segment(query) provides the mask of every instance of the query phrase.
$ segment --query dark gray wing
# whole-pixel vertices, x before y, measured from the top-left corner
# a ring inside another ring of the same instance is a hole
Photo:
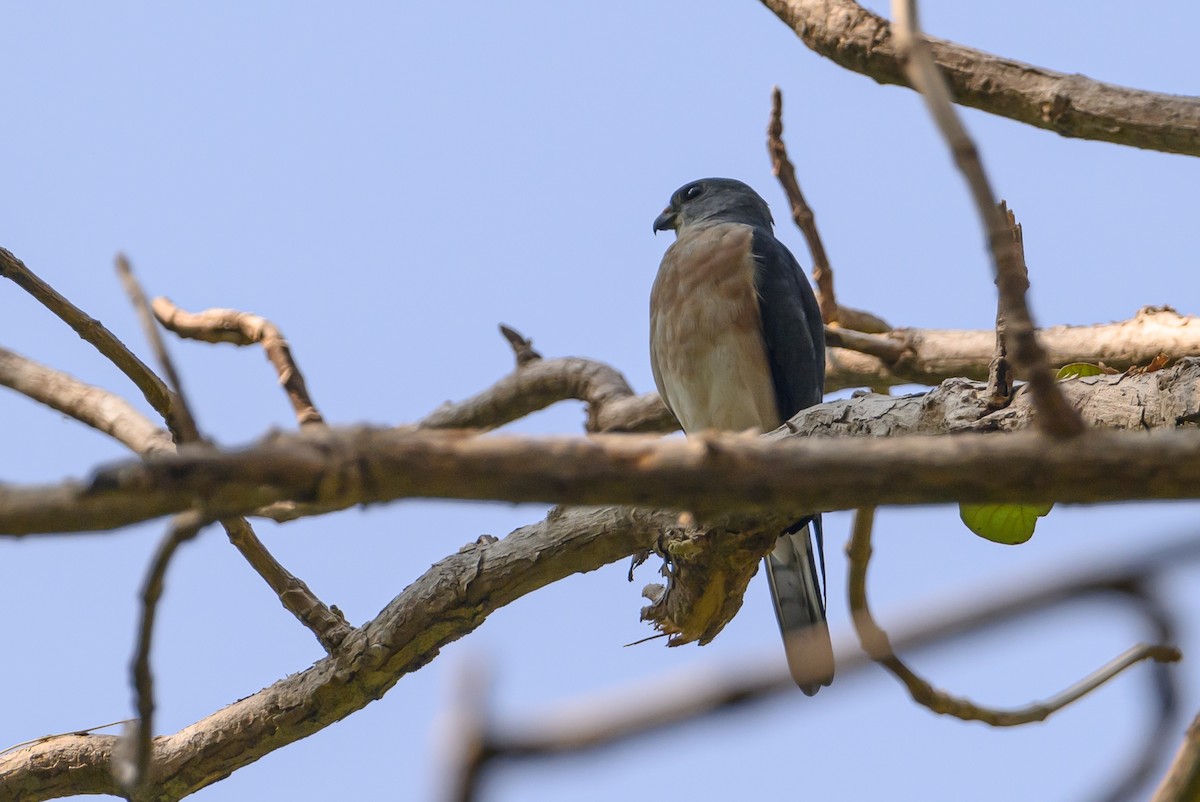
[[[755,227],[752,248],[757,267],[755,279],[765,344],[781,423],[802,409],[822,401],[825,366],[824,328],[814,293],[794,256],[767,228]]]

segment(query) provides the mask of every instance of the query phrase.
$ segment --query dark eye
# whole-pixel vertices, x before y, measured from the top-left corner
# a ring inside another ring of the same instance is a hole
[[[704,193],[704,185],[697,183],[687,187],[681,192],[682,198],[685,201],[695,199]]]

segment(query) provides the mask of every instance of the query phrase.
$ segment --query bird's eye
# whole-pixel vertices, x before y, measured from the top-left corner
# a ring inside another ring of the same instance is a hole
[[[704,185],[697,183],[689,186],[684,189],[681,194],[684,201],[692,200],[702,195],[704,191]]]

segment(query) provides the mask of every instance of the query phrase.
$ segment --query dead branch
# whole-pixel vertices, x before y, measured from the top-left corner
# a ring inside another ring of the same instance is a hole
[[[153,743],[154,787],[142,798],[150,802],[173,801],[204,787],[274,751],[342,719],[380,697],[405,674],[422,668],[447,644],[473,631],[496,609],[574,573],[590,571],[652,546],[660,530],[670,525],[674,516],[628,509],[594,508],[553,511],[543,522],[520,528],[501,540],[471,544],[435,564],[387,605],[379,615],[349,636],[337,653],[173,734],[156,738]],[[0,756],[0,786],[6,795],[32,802],[69,794],[121,793],[109,771],[116,737],[98,735],[70,735],[45,740]]]
[[[937,39],[930,39],[934,57],[950,85],[955,102],[1070,137],[1096,140],[1173,153],[1200,155],[1200,98],[1148,92],[1096,81],[1083,76],[1060,73]],[[910,86],[890,23],[851,0],[762,0],[763,4],[795,32],[808,47],[846,69],[866,75],[880,83]]]
[[[1192,802],[1200,797],[1200,716],[1197,716],[1191,723],[1166,775],[1156,790],[1151,802]]]
[[[581,440],[566,438],[468,438],[461,435],[408,430],[337,429],[327,434],[282,435],[245,452],[192,451],[154,463],[109,469],[94,484],[70,483],[42,488],[0,487],[0,532],[19,533],[110,528],[182,510],[201,491],[211,504],[249,512],[278,501],[296,501],[308,506],[298,514],[313,514],[359,503],[430,494],[464,494],[472,476],[480,476],[477,496],[513,499],[560,495],[575,481],[572,494],[586,495],[588,484],[611,472],[629,471],[616,480],[653,476],[663,483],[657,491],[643,481],[621,493],[645,495],[637,500],[699,511],[728,499],[733,508],[772,504],[772,490],[793,479],[798,484],[780,492],[795,493],[801,483],[813,489],[807,496],[784,499],[785,505],[851,506],[859,498],[895,499],[898,504],[950,500],[959,489],[982,501],[984,493],[1029,493],[1033,475],[1049,476],[1063,463],[1063,473],[1045,485],[1046,493],[1074,484],[1082,500],[1131,497],[1139,483],[1112,477],[1136,477],[1138,464],[1121,464],[1086,491],[1086,453],[1060,450],[1041,458],[1034,440],[956,437],[900,440],[900,436],[969,430],[1012,429],[1026,426],[1032,414],[1020,394],[1011,407],[988,416],[982,386],[953,381],[929,394],[904,398],[870,395],[826,403],[804,411],[774,436],[799,439],[782,450],[758,439],[729,435],[686,442],[608,436]],[[1062,383],[1092,425],[1129,429],[1172,428],[1200,407],[1200,362],[1186,359],[1171,369],[1141,376],[1095,376]],[[1156,453],[1158,438],[1121,439],[1122,453],[1165,465],[1162,480],[1143,492],[1188,494],[1185,485],[1172,489],[1169,477],[1191,469],[1168,454],[1188,452],[1188,432],[1173,432],[1160,441],[1179,451]],[[942,475],[944,458],[969,469],[971,455],[988,469],[978,476],[949,475],[941,492],[934,487]],[[678,484],[702,478],[731,483],[708,501],[699,485],[686,492]],[[822,468],[791,479],[783,473],[806,459],[818,459]],[[163,487],[153,488],[151,476],[169,474],[172,465],[186,471]],[[812,434],[863,439],[822,446]],[[739,479],[745,458],[757,461],[755,479]],[[940,462],[922,468],[913,453],[934,455]],[[1041,464],[1022,480],[1022,459]],[[476,460],[471,473],[454,476],[466,460]],[[835,465],[838,471],[864,470],[863,476],[828,474]],[[1100,453],[1097,466],[1121,461]],[[871,459],[883,459],[878,469],[865,470]],[[590,490],[598,497],[609,490],[597,484]],[[982,451],[996,447],[994,460]],[[562,467],[563,482],[552,479]],[[524,461],[535,454],[540,463]]]
[[[635,396],[622,374],[606,364],[587,359],[572,357],[530,361],[472,398],[444,405],[418,422],[421,427],[493,429],[563,400],[581,400],[588,404],[586,429],[590,432],[668,432],[678,430],[677,422],[654,392]],[[827,390],[912,384],[936,385],[950,378],[986,379],[995,352],[995,331],[898,329],[886,334],[868,334],[840,327],[827,329]],[[1180,315],[1168,307],[1146,307],[1127,321],[1089,326],[1058,326],[1038,331],[1053,367],[1078,362],[1101,363],[1120,370],[1149,362],[1161,352],[1176,357],[1200,354],[1200,318]]]
[[[274,367],[292,406],[300,427],[323,423],[323,419],[311,400],[304,378],[290,350],[289,344],[275,324],[257,315],[230,309],[210,309],[197,313],[190,313],[178,307],[166,297],[157,297],[152,304],[153,314],[161,325],[181,337],[212,343],[225,342],[240,346],[259,344]]]
[[[781,90],[777,86],[772,89],[772,106],[768,132],[768,151],[771,159],[772,171],[781,185],[789,201],[793,220],[804,235],[813,261],[812,274],[824,323],[828,325],[839,322],[839,309],[834,290],[832,270],[815,222],[815,216],[806,201],[800,188],[783,140],[782,97]]]
[[[474,793],[486,770],[500,761],[564,755],[606,748],[709,717],[723,711],[795,692],[795,683],[779,659],[766,655],[735,665],[686,669],[564,703],[509,721],[472,717],[471,778],[458,777]],[[1147,621],[1148,636],[1171,639],[1170,614],[1129,590],[1150,587],[1162,573],[1200,558],[1200,540],[1190,536],[1164,546],[1138,551],[1104,564],[1078,567],[1068,576],[1057,570],[1015,585],[1007,581],[965,597],[926,601],[920,610],[903,615],[894,640],[899,650],[918,651],[1018,619],[1045,613],[1081,599],[1132,601]],[[1162,733],[1169,733],[1175,710],[1177,675],[1157,663],[1147,675],[1149,690],[1155,701],[1154,737],[1145,739],[1151,759],[1159,756],[1156,742]],[[873,662],[850,636],[834,642],[840,680],[851,680]],[[485,709],[487,700],[476,698],[471,710],[455,714],[459,716]],[[1109,789],[1129,784],[1124,782],[1106,784]],[[1136,779],[1141,775],[1135,771],[1126,776]]]
[[[518,343],[516,370],[476,396],[457,403],[447,403],[418,422],[419,427],[433,429],[493,429],[563,400],[580,400],[588,404],[586,431],[591,432],[670,432],[679,428],[673,416],[655,394],[636,396],[622,374],[606,364],[582,358],[528,359],[522,362]],[[523,340],[514,330],[507,330]]]
[[[154,424],[119,396],[97,387],[82,382],[68,375],[13,352],[0,348],[0,383],[29,398],[50,407],[110,436],[137,453],[174,452],[175,446],[168,432]]]
[[[114,761],[112,768],[119,784],[130,794],[136,796],[149,782],[152,764],[153,715],[155,708],[152,675],[150,665],[150,652],[158,603],[163,591],[166,571],[173,556],[182,544],[196,537],[205,523],[203,517],[195,513],[184,513],[176,517],[156,550],[141,590],[142,609],[135,653],[131,666],[138,715],[128,736],[133,744],[132,759],[127,763],[121,760]]]
[[[566,437],[466,437],[456,433],[347,427],[313,435],[283,435],[240,451],[198,448],[105,467],[87,481],[72,480],[48,486],[0,486],[0,534],[13,535],[111,529],[180,512],[200,499],[217,517],[247,515],[271,503],[296,500],[325,510],[409,498],[444,498],[585,504],[616,503],[690,510],[708,523],[726,513],[807,513],[849,508],[867,498],[882,504],[1086,502],[1193,498],[1200,483],[1200,431],[1102,432],[1069,449],[1048,449],[1035,433],[963,434],[954,437],[824,438],[771,440],[736,434],[708,434],[682,441],[632,435],[600,435],[585,439]]]
[[[170,420],[172,405],[171,392],[159,377],[114,335],[98,321],[89,316],[39,278],[8,250],[0,247],[0,276],[11,280],[62,320],[120,369],[138,388],[151,406],[166,420]]]
[[[908,383],[931,385],[956,377],[986,381],[995,346],[995,330],[940,330],[898,329],[883,335],[865,334],[837,329],[826,331],[832,343],[835,336],[851,350],[831,347],[827,353],[827,391],[846,388],[891,386]],[[1036,331],[1054,369],[1073,362],[1102,363],[1120,370],[1152,361],[1161,351],[1175,357],[1200,355],[1200,318],[1180,315],[1169,307],[1144,307],[1130,320],[1090,326],[1056,326]]]
[[[1014,391],[1012,369],[1007,356],[1007,330],[1002,298],[997,298],[997,305],[995,331],[995,353],[989,365],[988,376],[988,404],[991,409],[1001,409],[1011,402]],[[1020,264],[1027,268],[1025,261],[1022,226],[1016,221],[1014,214],[1002,199],[1000,205],[1001,211],[1005,216],[1018,253]]]
[[[182,388],[181,380],[155,322],[146,296],[140,284],[134,275],[128,259],[122,254],[117,254],[115,261],[116,270],[138,317],[148,341],[171,390],[171,410],[164,418],[177,443],[189,443],[203,440],[194,417]]]
[[[990,708],[937,689],[913,671],[896,654],[885,631],[877,624],[869,608],[866,592],[867,574],[872,552],[871,543],[874,515],[874,508],[863,508],[856,511],[851,541],[847,549],[849,560],[849,576],[848,587],[852,620],[864,651],[904,684],[914,701],[935,713],[970,721],[978,721],[997,727],[1007,727],[1042,721],[1139,662],[1149,660],[1162,663],[1180,661],[1182,653],[1173,646],[1138,644],[1078,682],[1047,700],[1011,710]]]
[[[953,109],[950,91],[934,60],[931,48],[920,29],[916,0],[893,0],[895,46],[912,84],[921,94],[970,190],[986,234],[1005,323],[1005,345],[1019,373],[1029,384],[1039,409],[1039,424],[1050,434],[1066,437],[1082,434],[1084,426],[1077,413],[1066,402],[1058,388],[1045,351],[1038,340],[1026,297],[1029,284],[1022,256],[997,201],[975,145]]]
[[[138,454],[175,453],[176,447],[170,434],[154,425],[120,398],[104,390],[84,383],[69,375],[0,349],[0,383],[112,436]],[[284,607],[313,632],[326,651],[332,652],[351,629],[343,617],[316,597],[304,582],[287,571],[267,550],[245,519],[231,518],[221,522],[231,542],[274,592]]]

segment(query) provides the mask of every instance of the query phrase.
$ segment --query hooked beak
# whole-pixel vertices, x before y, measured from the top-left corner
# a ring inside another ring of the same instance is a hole
[[[653,226],[654,233],[661,231],[677,229],[678,223],[677,212],[673,211],[671,207],[667,207],[655,220]]]

